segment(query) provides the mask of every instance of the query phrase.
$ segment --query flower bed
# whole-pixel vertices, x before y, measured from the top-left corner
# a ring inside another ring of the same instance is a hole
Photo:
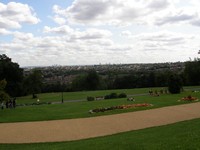
[[[114,106],[106,108],[99,108],[88,111],[91,113],[95,113],[108,111],[112,110],[121,109],[126,109],[140,107],[147,107],[152,106],[152,104],[144,103],[142,104],[132,104],[126,105]]]
[[[181,98],[182,101],[198,101],[198,98],[194,97],[193,97],[189,95],[189,96]]]

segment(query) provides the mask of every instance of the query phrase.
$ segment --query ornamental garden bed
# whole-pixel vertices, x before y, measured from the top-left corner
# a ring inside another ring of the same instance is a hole
[[[182,99],[178,101],[198,101],[199,99],[195,97],[192,97],[190,94],[189,96],[181,98]]]
[[[104,108],[99,108],[91,110],[88,112],[92,114],[93,113],[105,112],[108,111],[120,109],[127,109],[141,107],[147,107],[154,106],[152,104],[144,103],[140,104],[133,104],[125,105],[115,106]]]

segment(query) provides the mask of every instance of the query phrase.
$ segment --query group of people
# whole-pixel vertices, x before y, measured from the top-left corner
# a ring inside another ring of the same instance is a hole
[[[8,102],[7,100],[5,104],[6,108],[15,108],[16,106],[16,98],[12,98],[14,99],[10,99]],[[4,109],[4,103],[2,101],[1,105],[1,109]]]

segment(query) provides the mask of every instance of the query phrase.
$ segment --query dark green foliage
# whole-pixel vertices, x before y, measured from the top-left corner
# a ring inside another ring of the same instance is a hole
[[[6,79],[5,80],[7,81],[6,92],[10,95],[14,97],[17,96],[23,95],[23,69],[21,69],[17,63],[12,62],[11,58],[7,57],[5,54],[1,54],[3,55],[0,55],[0,80]]]
[[[32,94],[33,96],[33,98],[35,98],[35,94],[38,93],[42,92],[41,91],[42,85],[42,76],[41,71],[37,70],[34,70],[30,75],[29,73],[29,77],[28,75],[25,80],[25,84],[26,90],[28,94]]]
[[[87,100],[88,101],[94,101],[96,99],[93,97],[89,97],[88,95]]]
[[[101,84],[99,75],[98,75],[96,71],[92,70],[90,71],[86,74],[78,76],[74,81],[73,79],[72,86],[72,90],[75,91],[90,90],[95,90],[99,89]]]
[[[124,93],[120,93],[118,96],[118,98],[126,98],[128,96]]]
[[[124,93],[120,93],[119,95],[116,93],[112,93],[107,95],[103,98],[106,99],[111,99],[122,98],[126,98],[128,96]]]
[[[3,91],[0,91],[0,102],[3,102],[4,100],[4,102],[9,100],[9,95]]]
[[[86,90],[86,85],[85,87],[86,81],[86,75],[80,75],[74,79],[71,86],[73,92],[74,91],[81,91]]]
[[[1,80],[0,83],[0,102],[3,102],[4,100],[4,102],[9,100],[10,97],[9,96],[4,90],[5,89],[7,84],[6,80]]]
[[[91,72],[90,70],[86,78],[86,84],[87,90],[97,90],[100,84],[100,81],[99,76],[95,70],[91,70]]]
[[[176,74],[171,74],[173,75],[170,75],[168,83],[168,89],[171,94],[176,94],[181,92],[182,86],[182,82],[180,76]]]
[[[200,59],[198,58],[193,61],[190,61],[185,63],[185,68],[184,72],[186,80],[187,85],[200,85]]]
[[[110,94],[105,96],[104,99],[113,99],[118,98],[118,97],[117,93],[112,93]]]

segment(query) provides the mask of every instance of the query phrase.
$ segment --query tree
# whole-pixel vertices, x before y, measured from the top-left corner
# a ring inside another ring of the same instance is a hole
[[[86,78],[86,84],[87,90],[97,90],[100,84],[100,80],[99,76],[95,70],[91,70],[91,72],[90,70]]]
[[[86,79],[86,75],[80,75],[76,77],[73,81],[71,87],[72,91],[79,91],[86,90],[86,85],[85,87]]]
[[[102,85],[101,84],[102,81],[101,80],[99,76],[95,70],[90,70],[87,74],[83,74],[78,76],[73,80],[72,85],[72,90],[74,91],[89,90],[95,90],[100,89]]]
[[[7,81],[7,85],[5,89],[6,92],[10,95],[14,97],[19,96],[21,96],[23,93],[23,86],[22,88],[23,82],[23,69],[21,69],[17,63],[12,62],[11,58],[7,57],[5,54],[1,54],[3,55],[0,55],[0,80],[4,80],[5,79]]]
[[[171,94],[177,94],[181,92],[182,86],[182,82],[180,76],[176,74],[171,74],[169,77],[168,85],[168,89]]]
[[[4,79],[5,80],[1,80],[0,83],[0,102],[7,101],[9,100],[9,96],[4,90],[7,84],[6,80]]]
[[[25,86],[28,94],[32,94],[33,98],[36,98],[36,94],[41,92],[42,84],[42,75],[41,71],[40,71],[36,69],[37,70],[33,70],[33,71],[27,78],[26,76],[25,82]]]
[[[200,85],[200,59],[198,58],[193,61],[186,62],[185,67],[184,73],[186,78],[186,83],[189,85]]]

